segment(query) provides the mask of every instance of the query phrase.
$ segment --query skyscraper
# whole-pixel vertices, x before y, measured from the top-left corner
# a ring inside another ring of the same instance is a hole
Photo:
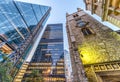
[[[100,16],[103,21],[107,21],[119,27],[120,27],[120,0],[84,0],[86,8],[86,10],[92,11],[91,12],[92,14],[96,14],[96,15]]]
[[[34,70],[39,70],[40,73],[41,71],[41,77],[43,78],[44,82],[65,82],[65,77],[64,60],[64,54],[63,37],[63,25],[61,24],[48,24],[44,33],[40,42],[39,43],[39,44],[31,61],[24,75],[23,80],[27,79],[25,78],[31,78],[28,76],[32,73],[30,72]]]
[[[0,58],[1,62],[3,60],[2,57],[4,55],[8,57],[13,63],[13,67],[14,67],[11,72],[12,75],[14,76],[14,75],[18,70],[21,66],[27,56],[29,52],[32,48],[38,36],[41,32],[43,29],[43,27],[49,16],[49,15],[51,8],[49,7],[36,4],[33,4],[16,1],[10,0],[4,0],[0,2]]]
[[[78,8],[78,11],[72,14],[68,14],[66,15],[67,21],[66,25],[69,42],[70,53],[72,65],[73,70],[74,82],[87,82],[86,76],[87,77],[89,82],[111,82],[109,81],[115,82],[120,81],[120,61],[119,63],[120,57],[120,51],[119,53],[120,47],[120,35],[116,32],[115,32],[108,27],[102,24],[86,13],[82,10],[83,9]]]

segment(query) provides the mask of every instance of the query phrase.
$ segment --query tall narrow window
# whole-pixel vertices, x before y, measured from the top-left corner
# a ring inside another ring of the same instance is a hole
[[[86,36],[87,35],[93,34],[92,33],[89,28],[85,28],[81,29],[82,33]]]

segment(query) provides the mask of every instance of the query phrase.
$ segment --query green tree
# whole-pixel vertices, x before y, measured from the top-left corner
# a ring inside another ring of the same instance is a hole
[[[25,82],[44,82],[43,78],[41,74],[42,72],[38,70],[32,70],[32,72],[28,78],[25,78]]]
[[[12,68],[12,64],[9,59],[9,58],[4,55],[2,55],[3,60],[4,61],[0,62],[0,82],[12,82],[12,78],[9,73],[11,68]]]

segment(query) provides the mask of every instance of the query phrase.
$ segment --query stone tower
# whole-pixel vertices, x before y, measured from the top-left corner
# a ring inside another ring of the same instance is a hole
[[[74,82],[107,82],[114,81],[112,82],[120,81],[120,62],[118,62],[120,59],[120,35],[117,33],[113,31],[96,20],[79,8],[78,7],[78,11],[72,14],[67,14],[66,19],[67,20],[66,23],[67,32],[69,43],[70,54],[72,63],[73,74],[74,78]]]

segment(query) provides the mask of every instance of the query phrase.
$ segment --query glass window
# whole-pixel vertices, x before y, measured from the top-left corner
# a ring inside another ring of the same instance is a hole
[[[26,26],[22,21],[22,19],[20,15],[18,15],[13,19],[12,20],[19,30],[24,36],[25,37],[29,34],[26,28]]]
[[[50,7],[45,6],[45,11],[47,12],[49,8]]]
[[[0,23],[1,21],[0,26],[0,30],[1,36],[5,38],[6,40],[7,38],[7,42],[12,44],[13,43],[13,44],[18,45],[23,41],[23,40],[16,30],[14,28],[6,18],[0,13],[0,18],[1,16]],[[12,41],[13,41],[13,42],[12,42]]]
[[[17,30],[18,28],[21,33],[22,34],[23,34],[25,38],[28,33],[27,29],[26,31],[26,26],[25,25],[22,21],[22,19],[19,13],[16,8],[12,2],[9,2],[7,5],[3,4],[0,6],[2,12],[0,13],[5,15],[4,16],[8,19],[10,20],[8,21],[11,21],[17,28]]]
[[[86,25],[86,22],[82,21],[83,20],[78,20],[77,22],[77,26],[80,27],[82,27]]]
[[[38,21],[40,21],[42,17],[42,12],[40,10],[39,5],[32,5],[36,15]]]
[[[89,35],[93,33],[89,30],[91,29],[85,28],[81,30],[84,35]]]
[[[24,18],[27,23],[27,25],[28,25],[30,30],[32,31],[33,29],[37,24],[38,23],[34,13],[33,10],[32,6],[30,5],[32,4],[30,4],[19,2],[20,3],[16,3],[18,7],[20,10],[20,11]]]
[[[43,15],[46,13],[45,8],[45,7],[40,5],[40,8],[42,12],[42,16]]]

